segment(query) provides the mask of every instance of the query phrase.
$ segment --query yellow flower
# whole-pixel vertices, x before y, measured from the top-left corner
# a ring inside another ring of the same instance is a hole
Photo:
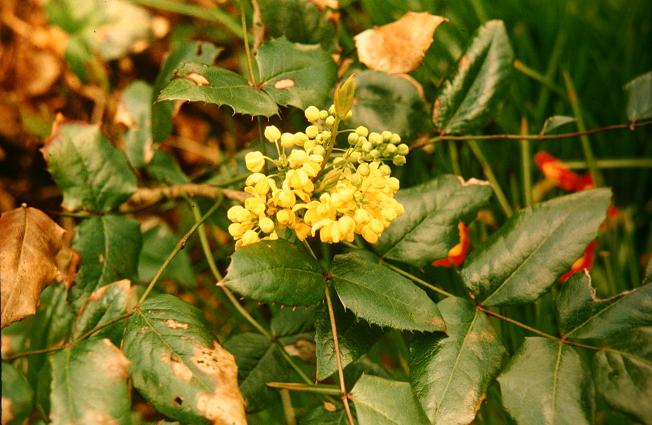
[[[257,173],[263,170],[265,164],[265,160],[262,152],[256,151],[246,153],[245,158],[245,164],[247,169],[255,173]]]
[[[279,129],[275,126],[271,125],[273,126],[267,126],[264,131],[264,135],[266,139],[270,142],[274,143],[278,141],[281,137],[281,133]]]

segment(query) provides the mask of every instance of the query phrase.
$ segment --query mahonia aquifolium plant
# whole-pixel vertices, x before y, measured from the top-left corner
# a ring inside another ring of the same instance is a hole
[[[389,131],[371,132],[365,127],[337,131],[341,120],[351,117],[353,79],[349,79],[336,91],[335,102],[328,110],[320,110],[312,105],[303,111],[310,124],[303,132],[283,133],[275,126],[266,126],[264,133],[265,139],[275,145],[278,157],[273,159],[258,151],[249,152],[245,158],[246,168],[252,172],[246,180],[245,192],[251,195],[243,204],[228,209],[228,217],[232,223],[228,229],[236,241],[236,249],[262,240],[278,238],[277,230],[292,229],[300,241],[318,234],[323,243],[352,242],[356,233],[370,243],[375,243],[390,223],[404,212],[403,206],[393,198],[400,186],[399,180],[391,175],[390,161],[397,166],[404,166],[409,148],[398,135]],[[337,134],[348,133],[345,147],[337,147]],[[348,90],[351,95],[343,95]],[[343,96],[350,98],[342,101]]]

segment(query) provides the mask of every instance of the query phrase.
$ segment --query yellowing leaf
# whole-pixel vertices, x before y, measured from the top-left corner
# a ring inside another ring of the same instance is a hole
[[[1,322],[2,329],[13,322],[35,314],[40,294],[44,287],[59,277],[59,269],[55,258],[63,246],[63,239],[65,231],[40,210],[23,206],[0,215],[0,233],[2,240],[0,247]]]
[[[360,62],[372,69],[389,73],[407,73],[417,68],[421,63],[426,51],[432,42],[435,31],[439,25],[448,19],[424,12],[420,13],[408,12],[399,20],[383,26],[367,30],[355,36],[356,45]]]

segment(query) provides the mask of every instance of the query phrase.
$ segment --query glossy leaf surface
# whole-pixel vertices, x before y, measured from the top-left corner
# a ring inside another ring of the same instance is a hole
[[[396,260],[419,267],[425,266],[434,260],[446,257],[450,249],[459,242],[458,222],[463,221],[468,224],[474,217],[478,209],[487,202],[492,192],[490,186],[479,183],[465,182],[461,179],[451,175],[444,175],[421,185],[399,191],[395,199],[402,204],[405,210],[382,235],[380,239],[373,247],[382,257]]]
[[[423,290],[417,287],[404,277],[361,254],[354,253],[335,256],[332,272],[335,289],[344,307],[351,310],[356,316],[376,325],[392,327],[396,329],[431,332],[445,330],[445,324],[436,305]]]
[[[127,308],[130,303],[135,303],[135,295],[132,295],[131,288],[131,284],[129,280],[124,279],[101,287],[91,294],[79,313],[74,326],[73,338],[76,338],[85,333],[112,320],[113,320],[126,313]],[[109,327],[92,334],[96,337],[103,336],[111,338],[114,334],[111,327]],[[118,337],[122,335],[115,335]]]
[[[488,386],[498,374],[507,353],[496,331],[486,315],[477,309],[468,301],[461,298],[451,297],[437,303],[447,326],[447,337],[424,335],[417,337],[412,344],[410,364],[412,385],[423,407],[431,422],[445,424],[468,424],[474,421],[477,412],[486,396]]]
[[[274,241],[264,241],[238,249],[233,255],[224,280],[224,285],[242,295],[255,300],[267,302],[274,302],[290,305],[308,305],[317,303],[323,299],[324,283],[324,277],[319,263],[315,260],[303,249],[287,241],[279,239]]]
[[[575,260],[583,255],[584,250],[588,244],[597,234],[598,227],[605,217],[605,213],[611,197],[611,192],[605,188],[580,192],[551,200],[523,210],[513,215],[503,227],[489,238],[482,246],[475,248],[467,259],[461,273],[466,287],[476,301],[486,305],[497,305],[523,303],[535,300],[542,294],[564,273],[568,271]]]

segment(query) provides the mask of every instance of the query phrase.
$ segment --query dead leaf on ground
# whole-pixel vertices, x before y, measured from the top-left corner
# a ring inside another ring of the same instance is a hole
[[[447,19],[424,12],[420,13],[408,12],[400,19],[389,24],[365,31],[355,36],[355,41],[358,52],[359,60],[371,69],[391,73],[407,73],[415,69],[420,65],[427,50],[432,42],[435,31],[440,24],[447,21]]]
[[[35,313],[40,294],[46,285],[58,279],[60,275],[56,257],[63,247],[65,231],[40,210],[24,205],[0,215],[0,234],[3,240],[0,246],[1,328]]]

